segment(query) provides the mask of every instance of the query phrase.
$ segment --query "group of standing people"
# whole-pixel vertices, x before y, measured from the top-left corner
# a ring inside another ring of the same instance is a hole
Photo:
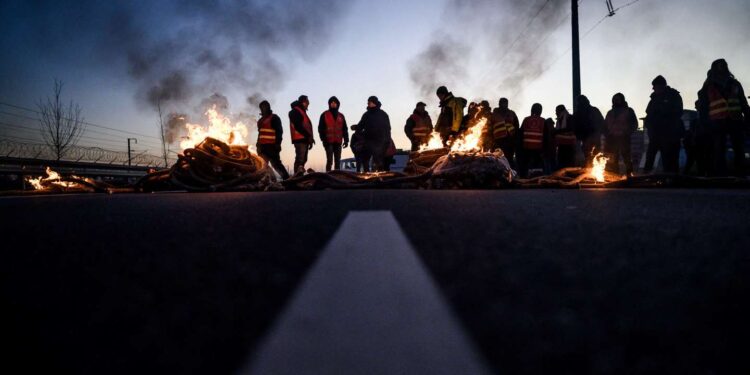
[[[439,132],[444,144],[448,145],[473,126],[483,120],[482,150],[501,149],[513,168],[518,170],[520,176],[526,177],[532,167],[541,168],[546,175],[560,168],[592,165],[594,157],[601,152],[609,158],[607,169],[620,174],[620,160],[625,166],[624,174],[633,175],[634,169],[631,148],[631,137],[638,128],[638,118],[622,93],[616,93],[612,98],[612,107],[605,115],[583,95],[576,98],[575,109],[572,115],[562,103],[555,108],[556,118],[542,118],[542,104],[533,104],[529,115],[521,121],[513,110],[509,109],[507,98],[500,98],[497,107],[491,110],[488,102],[470,103],[467,115],[463,116],[464,99],[456,97],[443,86],[436,91],[441,105],[440,117],[434,131]],[[696,101],[697,117],[691,120],[687,130],[683,118],[683,102],[680,93],[669,85],[661,74],[652,81],[652,91],[644,120],[644,126],[649,140],[643,172],[652,173],[657,154],[661,155],[663,172],[679,174],[679,155],[682,146],[686,150],[687,162],[684,173],[689,173],[695,164],[699,175],[726,175],[728,171],[726,163],[727,139],[731,142],[734,158],[734,173],[742,177],[745,173],[744,134],[750,124],[750,110],[743,88],[731,73],[725,60],[720,59],[713,62]],[[412,151],[429,141],[431,122],[424,120],[425,125],[419,128],[419,118],[429,119],[420,101],[406,125],[406,133],[412,142]],[[576,156],[578,149],[585,156],[581,166],[577,164]]]
[[[366,111],[357,125],[350,126],[353,133],[351,139],[352,150],[357,158],[358,168],[365,172],[388,170],[388,158],[395,149],[391,136],[390,120],[388,116],[381,108],[381,104],[377,97],[371,96],[368,100]],[[328,101],[328,109],[321,114],[318,125],[318,134],[326,153],[326,171],[341,169],[341,151],[350,145],[349,128],[345,116],[339,111],[341,104],[337,97],[333,96]],[[264,101],[259,104],[261,116],[258,122],[258,135],[257,146],[258,152],[279,174],[284,179],[291,177],[280,159],[281,145],[283,130],[280,118],[274,114],[268,101]],[[295,152],[295,157],[293,170],[295,174],[304,173],[309,152],[315,144],[312,122],[308,115],[309,99],[306,95],[301,95],[297,100],[291,103],[291,109],[288,113],[291,137]]]
[[[435,91],[440,103],[440,114],[434,126],[424,102],[418,102],[413,112],[406,121],[404,130],[411,143],[411,151],[417,151],[428,143],[433,133],[438,133],[444,147],[448,147],[474,126],[483,122],[481,148],[486,151],[500,149],[521,177],[527,177],[531,168],[541,168],[546,175],[562,167],[591,166],[595,156],[602,152],[609,158],[608,169],[620,174],[620,160],[624,163],[626,175],[634,172],[631,150],[631,136],[638,128],[638,119],[621,92],[612,96],[612,108],[604,115],[584,94],[575,99],[575,109],[572,115],[562,103],[555,108],[555,118],[544,118],[542,104],[533,104],[529,115],[521,121],[509,105],[508,98],[500,98],[497,108],[491,109],[488,101],[469,103],[466,115],[467,101],[442,86]],[[666,79],[659,74],[652,82],[652,93],[646,111],[644,125],[649,140],[644,167],[644,173],[651,173],[658,153],[665,173],[679,173],[679,153],[683,145],[688,157],[685,174],[695,165],[701,175],[723,175],[727,173],[726,146],[729,138],[734,152],[734,170],[736,175],[744,175],[744,135],[750,119],[750,110],[743,88],[731,73],[725,60],[720,59],[713,62],[695,104],[698,114],[686,129],[683,119],[683,102],[680,93],[668,85]],[[353,133],[350,140],[346,119],[340,111],[341,102],[335,96],[328,99],[328,109],[320,115],[318,133],[326,152],[326,171],[340,168],[341,153],[350,143],[356,160],[358,172],[387,171],[396,150],[391,135],[390,119],[376,96],[368,97],[366,110],[357,125],[350,126]],[[309,150],[314,146],[312,123],[307,114],[309,103],[307,96],[303,95],[292,103],[289,115],[291,136],[295,151],[294,173],[303,173]],[[270,163],[284,179],[290,177],[279,158],[282,133],[281,120],[272,112],[269,102],[260,103],[258,153]],[[576,155],[580,151],[585,156],[582,165],[578,165]]]

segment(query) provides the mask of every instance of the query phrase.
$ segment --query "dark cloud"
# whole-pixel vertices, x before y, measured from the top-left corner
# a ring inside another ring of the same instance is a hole
[[[17,24],[14,31],[18,34],[4,37],[10,46],[26,42],[47,53],[50,59],[81,61],[81,49],[91,53],[83,64],[115,66],[122,70],[136,83],[138,103],[154,106],[188,103],[211,92],[245,92],[251,97],[272,95],[283,86],[285,79],[295,60],[313,60],[323,51],[336,23],[322,20],[340,18],[349,7],[346,0],[332,0],[322,4],[312,0],[248,1],[230,0],[219,1],[183,0],[148,2],[83,0],[72,2],[37,1],[27,2],[10,0],[0,9],[20,19],[14,22],[10,17],[1,17]]]

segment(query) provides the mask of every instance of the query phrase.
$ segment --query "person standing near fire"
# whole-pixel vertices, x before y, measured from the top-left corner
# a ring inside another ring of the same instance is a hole
[[[713,156],[713,169],[715,173],[726,174],[726,141],[728,136],[732,145],[734,156],[734,173],[738,176],[743,176],[747,173],[744,169],[744,133],[750,120],[750,109],[742,85],[738,82],[730,71],[727,62],[723,59],[718,59],[712,63],[707,79],[698,94],[699,98],[699,106],[698,110],[702,123],[707,124],[712,134]]]
[[[528,177],[528,173],[531,166],[543,166],[544,149],[543,148],[545,136],[545,119],[541,117],[542,111],[542,104],[536,103],[532,105],[530,116],[525,118],[520,128],[521,150],[519,153],[519,170],[520,176],[524,178]]]
[[[433,129],[433,124],[430,116],[426,109],[426,104],[422,102],[418,102],[411,116],[407,120],[404,129],[406,136],[411,140],[411,152],[418,151],[421,146],[428,143]]]
[[[312,124],[307,114],[307,110],[309,106],[309,98],[305,95],[301,95],[297,100],[291,104],[292,109],[289,113],[291,138],[295,149],[294,174],[304,173],[309,151],[315,143],[313,136]]]
[[[286,169],[280,159],[281,146],[283,131],[281,120],[272,110],[269,102],[264,100],[259,105],[261,116],[257,123],[259,132],[256,147],[257,145],[258,154],[275,169],[282,179],[288,179],[289,175]]]
[[[344,115],[339,112],[340,102],[334,95],[328,101],[329,109],[321,114],[318,129],[320,138],[323,143],[326,154],[326,172],[330,171],[332,168],[336,170],[340,170],[340,164],[342,148],[348,147],[349,141],[348,127]]]
[[[585,158],[585,167],[591,167],[595,156],[601,151],[601,137],[604,120],[602,113],[598,108],[591,105],[589,99],[584,95],[580,95],[577,99],[577,106],[573,115],[574,124],[573,128],[576,134],[577,139],[581,142],[583,154]]]
[[[631,154],[631,137],[638,127],[638,119],[633,109],[629,107],[622,93],[616,93],[612,99],[612,108],[607,114],[605,118],[605,152],[610,159],[607,165],[608,169],[618,174],[620,173],[619,164],[620,160],[620,156],[622,156],[626,169],[626,174],[630,176],[633,172],[633,166]]]
[[[456,97],[444,86],[440,86],[437,90],[436,94],[440,101],[440,105],[441,111],[434,129],[440,133],[444,148],[448,146],[450,141],[458,136],[460,131],[464,115],[464,109],[467,103],[465,99]]]
[[[480,103],[480,107],[479,120],[484,123],[481,134],[481,139],[480,144],[482,151],[487,152],[491,152],[493,149],[493,141],[490,130],[492,121],[492,108],[487,100],[482,100]]]
[[[517,136],[519,128],[519,121],[515,112],[509,109],[509,103],[507,98],[501,98],[498,103],[498,107],[493,110],[490,122],[491,133],[493,140],[493,148],[500,148],[513,168],[517,168],[516,157]]]
[[[573,128],[572,116],[564,105],[561,104],[556,107],[556,112],[557,120],[555,132],[555,141],[557,148],[557,168],[567,168],[575,166],[575,160],[577,140]]]
[[[644,173],[651,173],[657,152],[661,154],[663,169],[666,173],[679,173],[679,163],[680,141],[684,134],[685,128],[682,120],[683,108],[683,101],[679,92],[667,85],[667,80],[659,74],[652,82],[653,93],[646,109],[646,117],[644,123],[648,133],[649,141],[644,168]]]
[[[370,160],[372,160],[372,171],[385,171],[385,165],[386,153],[391,141],[391,129],[389,117],[381,108],[381,103],[376,96],[369,96],[367,104],[367,109],[359,122],[358,126],[362,133],[364,139],[366,152],[364,159],[364,172],[370,172]]]

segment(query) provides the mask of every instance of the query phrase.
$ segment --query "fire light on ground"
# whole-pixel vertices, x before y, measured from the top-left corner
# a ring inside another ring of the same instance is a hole
[[[60,187],[67,188],[75,187],[77,185],[75,182],[71,182],[61,181],[61,177],[58,172],[53,171],[50,167],[46,167],[46,176],[41,176],[37,178],[26,177],[26,181],[33,186],[35,190],[42,190],[47,189],[45,185],[50,184],[56,185]],[[75,176],[71,176],[74,178],[80,178]]]
[[[241,145],[239,146],[247,145],[246,140],[249,132],[247,126],[242,122],[236,122],[233,124],[231,120],[217,111],[215,105],[206,111],[205,115],[208,120],[208,127],[198,124],[186,124],[188,136],[180,142],[180,146],[183,150],[195,147],[207,138],[212,138],[220,141],[230,146]]]
[[[590,171],[591,177],[593,177],[597,182],[601,183],[606,182],[605,175],[605,168],[607,163],[609,159],[601,153],[598,153],[593,159],[593,163],[592,167]]]

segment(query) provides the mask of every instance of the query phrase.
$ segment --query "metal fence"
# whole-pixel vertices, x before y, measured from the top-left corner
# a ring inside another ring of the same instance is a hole
[[[128,165],[128,152],[107,150],[97,147],[88,147],[74,146],[68,148],[61,159],[65,161],[94,163],[110,165]],[[32,143],[25,143],[4,139],[0,139],[0,157],[25,159],[56,160],[56,155],[52,148],[46,144]],[[143,152],[138,153],[132,152],[130,163],[132,166],[155,167],[164,167],[165,163],[163,157],[150,154]],[[171,165],[177,160],[174,158],[168,158],[168,164]]]

